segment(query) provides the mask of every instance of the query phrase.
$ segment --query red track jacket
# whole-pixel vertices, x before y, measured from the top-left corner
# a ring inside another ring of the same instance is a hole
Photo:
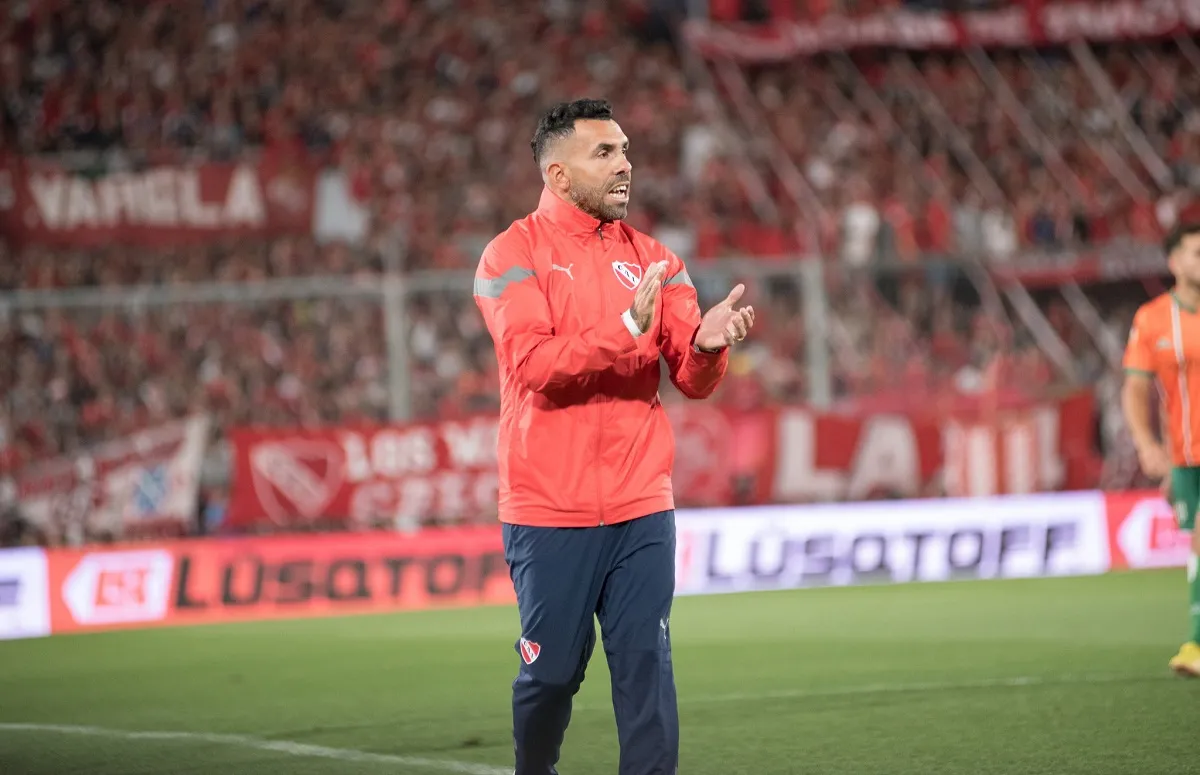
[[[474,297],[495,344],[502,390],[498,446],[500,521],[522,525],[576,527],[612,524],[674,508],[671,480],[675,440],[659,397],[661,353],[668,364],[672,382],[689,398],[710,396],[727,369],[728,350],[713,354],[696,351],[692,341],[701,319],[696,292],[681,260],[658,242],[621,222],[602,224],[544,188],[538,209],[495,238],[484,251],[474,280]],[[669,262],[657,309],[649,331],[641,335],[628,311],[641,278],[650,265],[664,259]]]

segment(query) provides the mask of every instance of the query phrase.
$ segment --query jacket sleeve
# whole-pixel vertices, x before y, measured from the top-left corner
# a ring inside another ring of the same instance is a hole
[[[540,393],[563,387],[583,376],[608,369],[620,356],[637,350],[637,342],[623,318],[618,314],[589,330],[572,335],[556,335],[546,297],[537,282],[528,249],[516,240],[497,239],[485,249],[474,279],[474,298],[495,344],[498,360],[529,390]]]
[[[726,372],[728,364],[728,347],[714,353],[699,352],[694,345],[694,338],[702,319],[696,290],[682,261],[664,248],[669,261],[668,277],[662,292],[662,326],[659,345],[668,365],[672,383],[688,398],[697,399],[707,398],[713,393]]]

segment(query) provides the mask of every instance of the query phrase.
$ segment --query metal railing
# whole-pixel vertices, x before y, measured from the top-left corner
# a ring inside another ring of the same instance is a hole
[[[208,309],[211,317],[232,318],[240,311],[255,325],[271,326],[271,316],[288,313],[289,305],[329,301],[339,315],[349,315],[355,308],[368,309],[381,320],[378,348],[385,356],[388,415],[394,420],[414,419],[414,392],[422,389],[413,378],[426,364],[414,362],[414,335],[426,329],[420,318],[430,313],[440,318],[477,315],[472,297],[473,274],[472,270],[405,273],[386,273],[374,276],[319,276],[231,283],[211,282],[189,284],[25,290],[0,293],[0,320],[20,322],[25,316],[43,317],[50,312],[73,322],[78,330],[93,330],[107,313],[131,319],[153,314],[143,325],[156,326],[162,318]],[[762,304],[783,285],[800,304],[805,329],[810,398],[819,406],[827,405],[831,396],[829,358],[821,355],[828,310],[821,262],[812,258],[765,262],[745,259],[730,259],[703,263],[693,262],[689,269],[705,310],[725,296],[736,281],[748,283],[747,301]],[[436,346],[453,347],[457,341],[438,332]],[[253,353],[254,344],[246,341],[245,348]]]

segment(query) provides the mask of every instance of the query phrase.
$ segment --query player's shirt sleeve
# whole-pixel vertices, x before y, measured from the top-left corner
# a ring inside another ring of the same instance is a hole
[[[1153,356],[1153,340],[1155,333],[1150,323],[1150,316],[1145,308],[1138,310],[1131,327],[1124,354],[1123,365],[1125,371],[1150,376],[1155,375]]]
[[[702,317],[696,290],[681,259],[663,247],[662,252],[668,261],[667,277],[661,294],[662,312],[662,331],[659,339],[660,349],[668,365],[671,380],[684,396],[695,399],[707,398],[713,393],[727,371],[729,360],[729,348],[722,348],[714,353],[701,352],[693,345]]]

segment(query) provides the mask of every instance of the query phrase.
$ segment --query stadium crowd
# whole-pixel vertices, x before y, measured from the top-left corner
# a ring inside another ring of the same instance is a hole
[[[221,0],[206,4],[27,3],[0,14],[0,153],[153,160],[230,159],[260,149],[315,158],[342,171],[355,201],[371,214],[369,234],[356,246],[304,236],[149,249],[121,245],[72,250],[0,243],[0,290],[241,281],[312,275],[373,275],[394,264],[405,271],[471,269],[485,241],[534,207],[540,183],[527,151],[528,118],[552,101],[574,95],[611,95],[633,144],[636,226],[653,233],[688,259],[705,301],[739,271],[720,259],[756,257],[752,300],[762,311],[754,342],[739,353],[721,397],[736,402],[803,401],[807,394],[803,298],[789,256],[819,249],[826,259],[835,396],[880,400],[917,391],[1042,390],[1064,380],[1009,309],[985,303],[956,260],[1015,263],[1024,252],[1157,240],[1163,230],[1200,207],[1188,192],[1200,182],[1200,76],[1174,44],[1100,50],[1100,64],[1118,91],[1120,106],[1103,101],[1070,55],[1043,51],[996,55],[996,71],[1015,96],[1015,113],[959,52],[915,57],[859,55],[850,69],[825,59],[746,71],[749,85],[783,152],[823,203],[827,214],[814,223],[786,193],[772,166],[742,158],[738,134],[713,122],[715,94],[700,88],[672,42],[670,22],[640,0],[539,3],[516,13],[500,1]],[[347,421],[387,417],[389,378],[380,303],[316,299],[0,313],[0,408],[0,474],[191,409],[211,410],[218,424]],[[418,418],[493,409],[497,391],[491,345],[464,287],[410,296],[407,306],[413,412]],[[1051,293],[1042,306],[1054,329],[1081,361],[1075,380],[1113,376],[1080,321]],[[1123,109],[1171,171],[1169,181],[1152,177],[1113,114]],[[982,166],[974,169],[951,144],[939,114],[959,129]],[[1103,310],[1114,332],[1126,326],[1132,309],[1127,302]]]
[[[861,54],[851,61],[833,56],[814,68],[810,61],[754,70],[751,87],[783,150],[803,171],[819,198],[841,212],[841,258],[862,265],[883,250],[902,262],[933,254],[964,253],[1009,262],[1020,252],[1069,249],[1121,240],[1153,242],[1182,215],[1195,216],[1200,204],[1191,194],[1200,182],[1200,75],[1173,44],[1100,51],[1099,63],[1117,93],[1118,105],[1106,104],[1078,61],[1062,50],[996,52],[986,61],[963,54]],[[1132,119],[1127,132],[1119,123],[1120,112]]]

